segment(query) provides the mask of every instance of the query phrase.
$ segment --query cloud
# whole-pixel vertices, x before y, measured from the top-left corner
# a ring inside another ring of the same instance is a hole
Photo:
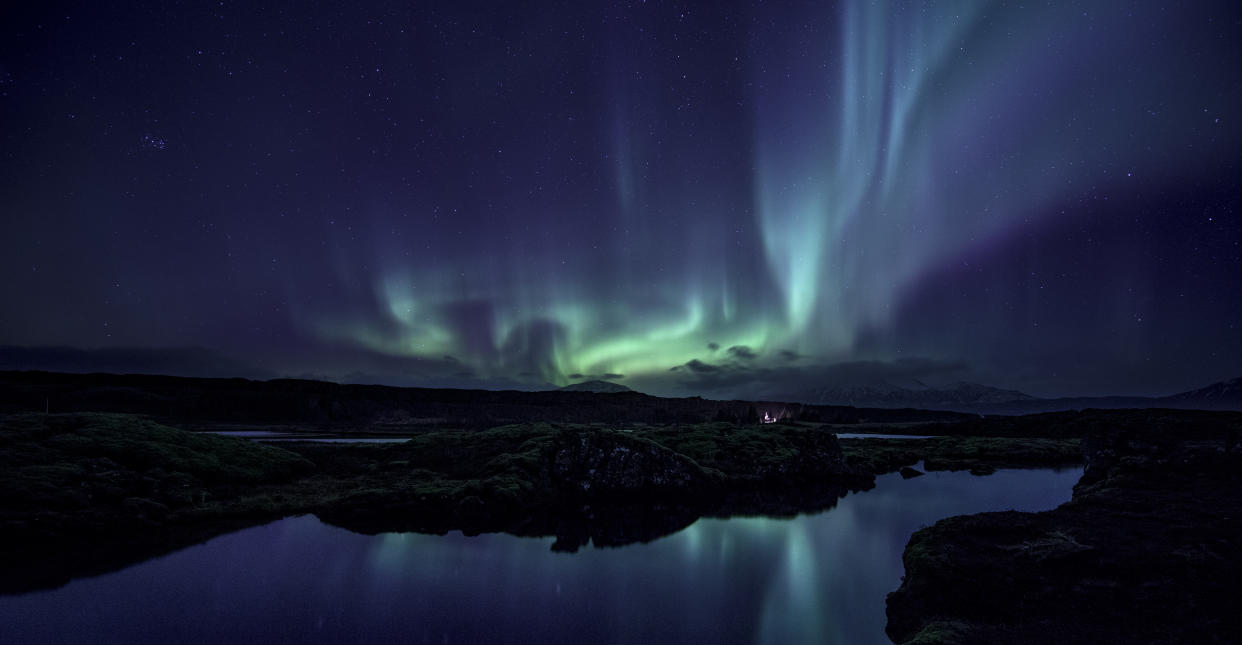
[[[943,360],[924,358],[903,358],[892,361],[856,361],[836,363],[824,366],[821,378],[834,384],[869,383],[883,382],[899,384],[903,380],[943,380],[961,376],[973,370],[971,364],[963,360]]]
[[[670,369],[671,385],[679,391],[701,392],[720,398],[791,399],[806,391],[819,388],[884,383],[899,385],[916,385],[925,381],[947,382],[976,374],[974,368],[964,361],[915,358],[890,361],[857,361],[826,364],[792,364],[795,360],[808,358],[792,352],[779,352],[782,361],[774,364],[759,361],[755,352],[735,351],[736,346],[728,351],[737,359],[713,364],[696,359]]]
[[[778,353],[781,358],[787,361],[792,362],[806,357],[794,351],[790,350],[780,350]]]
[[[567,378],[575,380],[614,380],[624,378],[623,374],[612,373],[594,374],[575,373],[567,375]]]
[[[713,352],[719,350],[720,346],[717,342],[710,342],[706,345],[708,349]]]
[[[759,356],[750,347],[743,345],[734,345],[727,350],[730,355],[739,359],[748,361],[756,359]]]
[[[722,368],[721,367],[703,362],[698,359],[694,359],[684,364],[672,367],[669,371],[675,371],[686,370],[698,374],[719,372]]]

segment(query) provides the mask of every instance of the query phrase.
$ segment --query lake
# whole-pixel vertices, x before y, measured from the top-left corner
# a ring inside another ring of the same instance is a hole
[[[836,433],[839,439],[924,439],[931,438],[935,435],[920,435],[898,434],[866,433]]]
[[[410,440],[409,436],[389,437],[361,436],[295,433],[260,430],[212,430],[203,433],[247,439],[269,443],[292,441],[304,441],[320,443],[400,443]]]
[[[896,474],[880,476],[873,490],[847,495],[833,510],[789,519],[753,517],[702,519],[673,535],[645,544],[562,553],[550,551],[554,538],[522,538],[501,534],[440,536],[391,533],[369,536],[326,525],[312,516],[289,518],[231,534],[109,574],[74,581],[56,590],[0,597],[0,643],[46,643],[403,642],[416,643],[885,643],[885,595],[898,587],[903,573],[900,555],[912,531],[947,516],[993,510],[1045,510],[1068,500],[1081,468],[1060,470],[1001,470],[987,477],[937,471],[906,481]]]

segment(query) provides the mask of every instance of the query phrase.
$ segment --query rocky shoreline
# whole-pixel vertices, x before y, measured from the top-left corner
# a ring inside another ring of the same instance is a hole
[[[789,514],[829,508],[846,492],[872,486],[873,474],[847,463],[834,433],[801,426],[757,427],[718,423],[630,430],[585,425],[523,424],[478,431],[432,432],[393,444],[282,443],[281,447],[176,429],[131,415],[89,414],[13,415],[0,425],[0,593],[58,585],[77,575],[104,571],[237,528],[295,514],[314,513],[327,522],[360,532],[409,531],[440,533],[452,530],[558,536],[555,549],[574,550],[589,541],[602,546],[650,540],[680,530],[701,516],[741,513]]]
[[[1238,414],[1194,418],[1166,411],[1150,411],[1145,418],[1134,415],[1094,428],[1083,441],[1086,470],[1070,502],[1046,513],[990,513],[949,518],[914,534],[905,551],[906,576],[900,588],[888,597],[888,634],[896,643],[1229,643],[1242,641],[1242,619],[1234,600],[1237,581],[1242,578],[1242,429]]]
[[[177,429],[141,417],[118,414],[13,414],[0,422],[0,594],[57,586],[77,576],[102,573],[237,529],[292,515],[312,513],[328,523],[362,533],[397,531],[442,533],[453,530],[557,537],[552,549],[572,552],[587,544],[615,546],[652,540],[678,531],[702,517],[745,515],[788,516],[831,509],[848,491],[870,489],[876,476],[923,462],[926,469],[967,469],[983,474],[999,467],[1043,467],[1080,463],[1077,439],[945,437],[917,440],[858,439],[839,441],[831,427],[806,424],[743,425],[726,422],[643,426],[525,423],[474,431],[428,431],[396,444],[285,442],[275,445]]]

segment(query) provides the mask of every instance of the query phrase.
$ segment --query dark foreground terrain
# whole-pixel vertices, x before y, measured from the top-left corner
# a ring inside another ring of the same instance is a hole
[[[1087,462],[1087,470],[1070,503],[1048,513],[996,513],[950,518],[915,534],[905,552],[906,579],[889,600],[889,634],[900,643],[1085,642],[1236,642],[1242,638],[1231,589],[1242,572],[1242,413],[1132,410],[1075,412],[867,429],[941,436],[924,439],[837,439],[835,426],[791,423],[752,425],[727,422],[654,425],[520,423],[485,429],[422,432],[401,443],[359,444],[288,442],[272,445],[171,427],[140,416],[107,413],[17,414],[0,417],[0,594],[58,586],[76,577],[106,572],[228,532],[294,514],[313,513],[325,521],[354,531],[489,532],[554,536],[557,551],[648,541],[684,528],[699,518],[757,514],[784,516],[830,509],[847,491],[869,489],[876,474],[899,470],[908,478],[921,474],[913,468],[967,470],[983,476],[1001,467],[1049,467]]]
[[[125,414],[10,415],[0,427],[0,564],[4,592],[58,584],[75,575],[106,570],[229,530],[293,514],[316,513],[325,521],[358,531],[506,531],[523,535],[558,535],[557,549],[574,550],[590,539],[603,546],[650,539],[679,530],[704,514],[790,513],[831,507],[847,490],[871,486],[871,473],[848,464],[833,433],[792,426],[747,427],[724,423],[625,431],[591,426],[523,424],[478,431],[429,432],[395,444],[284,443],[281,448],[236,438],[184,431]]]
[[[830,428],[792,424],[744,425],[716,423],[618,428],[604,425],[518,424],[478,431],[424,432],[400,444],[284,442],[278,446],[170,427],[137,416],[98,413],[9,415],[0,425],[0,592],[59,585],[76,576],[103,572],[245,526],[295,514],[314,513],[327,522],[360,532],[413,531],[440,533],[451,530],[557,536],[554,548],[572,551],[589,542],[601,547],[649,540],[678,531],[701,517],[752,514],[787,516],[831,508],[845,492],[872,487],[875,475],[926,461],[926,468],[990,470],[998,465],[1063,465],[1079,462],[1077,440],[945,437],[922,440],[847,440],[844,449]]]
[[[914,534],[905,552],[906,580],[888,599],[888,634],[900,643],[1242,643],[1242,616],[1237,607],[1237,585],[1242,573],[1242,414],[1190,415],[1168,411],[1130,412],[1092,430],[1083,441],[1086,469],[1070,503],[1043,513],[990,513],[949,518]]]

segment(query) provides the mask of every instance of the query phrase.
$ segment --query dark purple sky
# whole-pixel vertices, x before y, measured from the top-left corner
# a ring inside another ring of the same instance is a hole
[[[32,3],[0,12],[0,337],[10,367],[65,366],[66,346],[94,351],[82,366],[203,374],[300,375],[401,384],[527,387],[603,376],[654,393],[730,396],[785,391],[845,380],[978,381],[1041,395],[1167,393],[1242,374],[1242,8],[1236,2],[1034,3],[651,3],[120,3]]]

